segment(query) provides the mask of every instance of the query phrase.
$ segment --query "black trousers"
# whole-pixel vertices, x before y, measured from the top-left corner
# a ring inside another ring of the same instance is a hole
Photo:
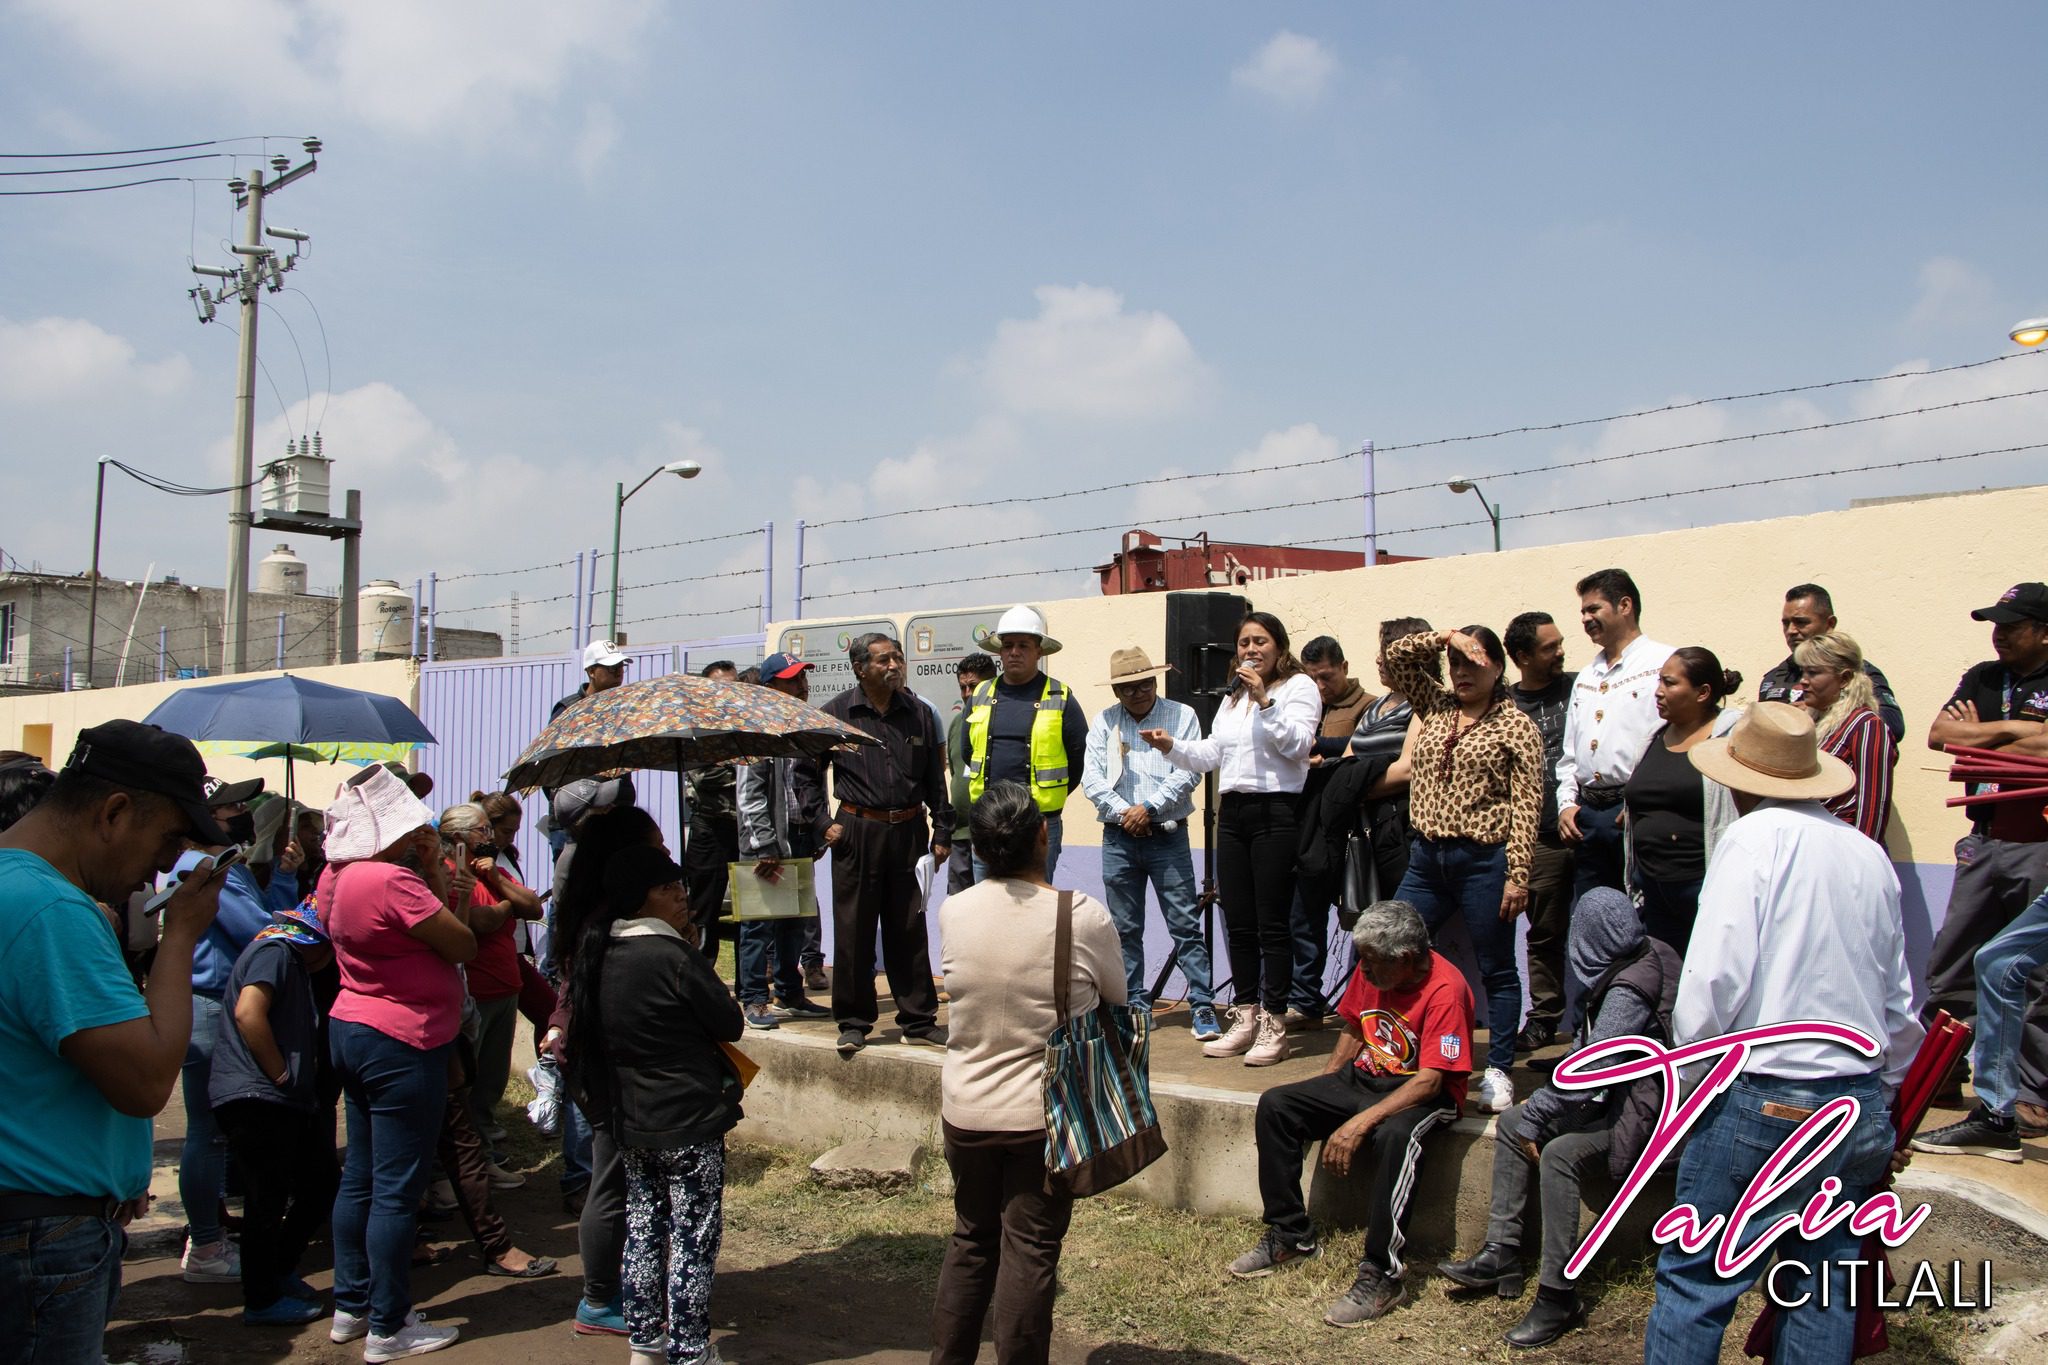
[[[932,1365],[973,1365],[979,1351],[984,1321],[993,1310],[993,1337],[998,1365],[1041,1365],[1048,1360],[1059,1259],[1072,1212],[1072,1197],[1045,1193],[1045,1132],[980,1132],[959,1129],[944,1123],[944,1149],[955,1183],[956,1225],[941,1269],[934,1311]]]
[[[624,1164],[617,1144],[605,1128],[594,1128],[592,1137],[591,1176],[579,1222],[578,1239],[584,1274],[584,1299],[593,1305],[608,1304],[620,1297],[626,1228]]]
[[[1939,1009],[1966,1023],[1978,1014],[1974,961],[1976,951],[2001,931],[2048,888],[2048,842],[2026,843],[1987,839],[1972,832],[1956,844],[1956,873],[1946,915],[1930,950],[1926,1012],[1930,1018]],[[2029,1103],[2048,1106],[2048,967],[2029,978],[2029,999],[2019,1064],[2019,1098]]]
[[[1235,1004],[1257,1003],[1276,1018],[1285,1012],[1294,976],[1294,934],[1293,909],[1298,838],[1295,793],[1230,793],[1222,795],[1217,832],[1217,872]]]
[[[844,833],[831,852],[835,937],[832,979],[832,1010],[840,1028],[871,1031],[876,1021],[874,944],[879,927],[886,976],[897,1007],[896,1022],[905,1032],[931,1027],[936,1021],[938,1000],[932,977],[924,906],[913,868],[929,847],[928,827],[922,818],[892,824],[841,813],[837,819]]]
[[[1546,1024],[1556,1029],[1565,1010],[1565,958],[1573,896],[1574,857],[1572,849],[1552,835],[1539,837],[1532,851],[1529,892],[1528,967],[1529,1025]]]
[[[1583,838],[1573,847],[1574,859],[1573,903],[1598,886],[1618,891],[1624,891],[1626,849],[1620,824],[1623,805],[1618,803],[1599,809],[1581,803],[1575,817]]]
[[[259,1099],[243,1099],[217,1106],[215,1117],[243,1174],[244,1208],[241,1238],[242,1280],[245,1309],[264,1309],[286,1296],[285,1283],[295,1277],[307,1246],[329,1217],[339,1182],[331,1113],[296,1110]]]
[[[684,860],[687,890],[693,915],[704,931],[701,947],[707,958],[716,965],[720,938],[735,938],[734,922],[723,918],[730,863],[739,859],[737,819],[703,820],[693,814],[688,826]]]
[[[1305,1151],[1310,1142],[1322,1141],[1353,1116],[1375,1106],[1404,1079],[1372,1077],[1350,1065],[1339,1071],[1268,1089],[1260,1096],[1254,1121],[1264,1223],[1296,1245],[1311,1243],[1315,1232],[1306,1212],[1301,1189]],[[1437,1103],[1403,1110],[1375,1126],[1353,1159],[1350,1179],[1370,1181],[1371,1198],[1363,1261],[1395,1280],[1402,1276],[1406,1213],[1421,1170],[1426,1134],[1456,1119],[1455,1108],[1446,1097]]]

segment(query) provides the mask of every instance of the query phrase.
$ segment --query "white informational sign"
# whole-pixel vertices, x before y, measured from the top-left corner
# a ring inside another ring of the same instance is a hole
[[[950,718],[960,702],[955,668],[960,660],[970,654],[988,652],[974,641],[975,634],[992,629],[1001,614],[1001,609],[918,615],[908,620],[903,641],[911,688],[935,704],[941,716]]]
[[[819,706],[857,683],[847,651],[851,641],[862,634],[877,632],[895,636],[897,627],[888,620],[859,619],[855,620],[809,620],[784,628],[775,648],[813,666],[810,673],[811,705]]]

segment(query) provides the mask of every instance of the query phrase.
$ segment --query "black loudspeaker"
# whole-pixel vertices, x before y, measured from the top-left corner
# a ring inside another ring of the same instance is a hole
[[[1237,594],[1203,591],[1166,593],[1166,662],[1171,668],[1165,678],[1167,698],[1193,706],[1206,734],[1212,727],[1216,711],[1230,688],[1237,630],[1252,606],[1250,599]]]

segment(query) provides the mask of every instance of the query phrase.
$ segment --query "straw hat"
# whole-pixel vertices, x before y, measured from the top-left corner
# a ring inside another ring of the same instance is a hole
[[[1168,665],[1153,666],[1148,655],[1142,648],[1134,646],[1116,650],[1112,653],[1108,685],[1113,687],[1128,683],[1136,682],[1148,677],[1159,676],[1170,670]]]
[[[1689,750],[1690,761],[1704,776],[1731,789],[1767,798],[1824,800],[1845,793],[1855,785],[1854,773],[1842,760],[1820,751],[1813,719],[1804,708],[1781,702],[1762,702],[1749,707],[1727,736],[1705,740]]]
[[[433,812],[411,792],[406,783],[379,763],[363,768],[340,789],[334,802],[326,809],[324,846],[327,859],[336,864],[372,858],[397,844],[403,837],[433,825]]]

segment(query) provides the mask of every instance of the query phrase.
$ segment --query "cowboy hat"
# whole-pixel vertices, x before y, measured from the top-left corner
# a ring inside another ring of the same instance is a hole
[[[1039,637],[1042,654],[1057,653],[1061,647],[1060,642],[1046,634],[1045,618],[1036,608],[1026,605],[1018,605],[1010,608],[1000,617],[994,629],[979,629],[975,635],[975,644],[984,649],[994,651],[1001,649],[1000,638],[1009,634],[1024,634]]]
[[[1749,707],[1727,736],[1705,740],[1688,751],[1693,766],[1709,779],[1731,789],[1766,798],[1826,800],[1853,789],[1856,778],[1847,763],[1820,750],[1812,716],[1804,708],[1781,702],[1762,702]]]
[[[1110,676],[1106,683],[1112,687],[1139,681],[1148,677],[1160,676],[1171,670],[1169,665],[1153,666],[1148,655],[1141,647],[1134,646],[1113,651],[1110,664]]]

